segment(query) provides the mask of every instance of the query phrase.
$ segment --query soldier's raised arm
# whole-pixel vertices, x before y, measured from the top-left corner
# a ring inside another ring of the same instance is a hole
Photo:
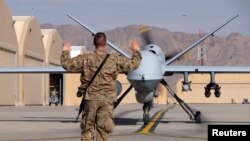
[[[131,59],[121,56],[118,56],[117,63],[118,72],[121,73],[123,73],[134,70],[140,65],[141,59],[140,47],[138,39],[133,39],[135,40],[132,40],[130,44],[131,44],[131,50],[133,51],[133,55]]]
[[[71,58],[70,54],[71,48],[71,44],[69,42],[65,42],[67,43],[64,43],[63,47],[63,51],[61,57],[61,64],[64,69],[71,72],[81,72],[82,70],[83,56],[81,55],[79,55],[73,58]]]

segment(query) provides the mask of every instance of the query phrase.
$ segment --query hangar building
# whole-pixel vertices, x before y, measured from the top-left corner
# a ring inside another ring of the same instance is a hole
[[[11,14],[8,9],[4,1],[2,0],[0,2],[0,19],[1,23],[0,32],[0,66],[3,67],[16,67],[18,63],[17,61],[18,53],[17,55],[18,50],[18,46],[15,29]],[[0,85],[1,89],[0,96],[0,105],[15,105],[15,99],[17,96],[17,75],[15,74],[0,74]]]
[[[62,41],[60,36],[56,29],[47,29],[41,31],[40,26],[36,20],[36,18],[32,16],[12,16],[4,0],[0,0],[0,18],[1,22],[0,33],[0,61],[0,67],[30,67],[37,66],[41,67],[50,66],[56,66],[60,65],[60,53],[62,50]],[[50,84],[49,81],[52,80],[51,84],[57,85],[59,88],[59,81],[62,76],[58,79],[57,75],[52,75],[50,80],[49,74],[0,74],[0,85],[1,89],[0,96],[0,105],[46,105],[48,104]]]

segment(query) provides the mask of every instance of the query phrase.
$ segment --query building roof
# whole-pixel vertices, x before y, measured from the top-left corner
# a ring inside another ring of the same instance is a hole
[[[60,58],[62,50],[62,40],[57,30],[55,29],[42,29],[41,31],[42,33],[44,46],[46,59],[45,58],[46,65],[60,65]]]
[[[1,23],[0,38],[0,47],[8,50],[16,52],[17,48],[17,40],[16,36],[15,29],[13,26],[13,20],[10,11],[9,11],[7,6],[4,0],[0,0],[0,19]]]
[[[34,16],[14,16],[13,18],[15,22],[14,25],[16,32],[18,43],[19,54],[25,56],[38,59],[38,60],[43,61],[44,59],[44,48],[40,26]]]

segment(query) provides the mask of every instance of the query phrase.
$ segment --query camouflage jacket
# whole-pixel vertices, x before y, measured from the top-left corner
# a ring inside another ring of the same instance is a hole
[[[110,54],[109,58],[108,58],[103,67],[87,90],[85,98],[87,100],[105,100],[112,101],[112,102],[116,100],[116,96],[115,81],[117,77],[118,73],[124,73],[135,69],[139,66],[141,59],[141,55],[139,51],[134,51],[131,59],[118,55]],[[85,53],[76,57],[72,58],[70,56],[70,52],[68,51],[63,51],[62,55],[61,56],[61,63],[64,69],[71,72],[79,72],[81,73],[81,77],[80,79],[82,88],[86,88],[91,79],[103,60],[107,54],[106,52],[101,52],[96,50],[94,53]]]

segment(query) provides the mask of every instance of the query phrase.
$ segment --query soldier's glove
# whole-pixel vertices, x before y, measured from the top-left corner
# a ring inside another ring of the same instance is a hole
[[[76,95],[78,96],[76,97],[82,97],[85,92],[86,92],[83,88],[79,87],[78,86],[78,90]]]

